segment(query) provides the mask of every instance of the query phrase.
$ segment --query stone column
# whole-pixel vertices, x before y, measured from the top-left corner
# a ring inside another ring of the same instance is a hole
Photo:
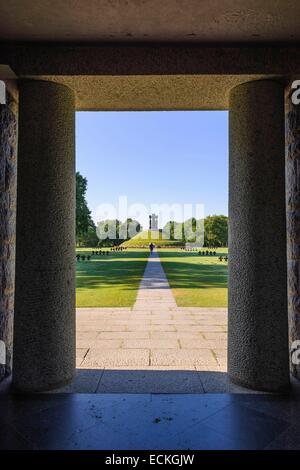
[[[49,390],[65,384],[72,380],[75,369],[75,195],[74,126],[75,116],[74,95],[72,91],[63,85],[44,81],[21,81],[19,85],[19,138],[18,159],[16,269],[13,382],[15,389],[27,392]]]
[[[288,322],[287,303],[286,232],[285,198],[284,115],[284,87],[275,81],[262,80],[245,83],[233,89],[230,95],[230,112],[229,117],[230,131],[229,192],[229,273],[228,342],[228,374],[233,382],[252,389],[277,392],[287,389],[289,384]]]
[[[287,206],[287,232],[288,276],[288,300],[289,322],[289,336],[291,349],[293,352],[292,343],[300,340],[300,104],[294,105],[291,99],[292,89],[287,86],[286,95],[286,184]],[[300,380],[300,364],[296,364],[291,361],[291,373]]]
[[[6,83],[6,104],[0,104],[0,339],[1,343],[0,380],[11,373],[12,363],[13,327],[14,291],[15,261],[15,225],[16,203],[16,179],[17,157],[17,122],[18,116],[17,93],[11,93],[8,89],[8,83]]]

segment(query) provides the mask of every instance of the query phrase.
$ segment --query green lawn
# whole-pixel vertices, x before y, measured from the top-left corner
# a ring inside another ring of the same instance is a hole
[[[77,261],[76,286],[76,307],[130,307],[134,304],[141,279],[145,268],[149,253],[149,249],[129,249],[123,252],[109,252],[108,256],[94,255],[90,261]],[[221,254],[225,256],[228,252],[227,248],[217,249],[217,256],[199,256],[197,252],[189,252],[179,249],[160,248],[158,252],[178,306],[191,307],[227,307],[227,261],[220,262],[218,258]],[[77,249],[77,254],[89,254],[93,249]]]
[[[227,262],[224,261],[220,262],[218,258],[221,255],[226,255],[229,249],[225,248],[217,249],[217,256],[201,256],[196,252],[188,252],[178,249],[165,249],[163,248],[158,250],[161,261],[176,300],[177,306],[190,307],[227,307]]]
[[[77,262],[76,277],[76,307],[132,307],[136,298],[137,292],[146,264],[149,253],[149,250],[137,249],[132,249],[125,252],[110,252],[109,256],[99,255],[94,255],[90,261],[81,261]],[[90,254],[93,249],[76,249],[76,254]]]

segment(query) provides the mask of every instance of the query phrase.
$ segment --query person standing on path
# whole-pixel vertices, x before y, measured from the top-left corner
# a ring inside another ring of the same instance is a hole
[[[155,245],[151,242],[149,245],[150,253],[151,255],[153,251]]]

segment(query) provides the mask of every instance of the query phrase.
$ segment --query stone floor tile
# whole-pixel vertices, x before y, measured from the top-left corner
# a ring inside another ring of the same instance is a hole
[[[113,332],[100,332],[98,338],[101,339],[145,339],[150,338],[150,333],[147,331],[131,331],[117,332],[111,331]]]
[[[140,348],[155,349],[179,349],[180,345],[177,339],[173,339],[162,338],[158,339],[132,339],[124,340],[123,343],[123,348],[126,349],[137,348],[142,349]]]
[[[121,347],[123,342],[123,339],[99,339],[98,337],[98,339],[90,343],[89,349],[97,350],[108,349],[117,349]],[[80,339],[77,343],[77,345],[80,349]]]
[[[78,368],[74,379],[71,383],[63,387],[53,390],[52,393],[96,393],[103,373],[105,369],[84,369]]]
[[[97,390],[98,393],[180,393],[203,393],[203,387],[195,370],[156,370],[151,369],[143,370],[109,370],[105,369]]]
[[[149,331],[154,332],[176,332],[176,329],[174,325],[164,324],[163,325],[159,324],[152,324],[150,328],[149,327]]]
[[[178,365],[178,366],[186,364],[200,365],[202,364],[207,365],[216,363],[216,360],[212,353],[210,349],[172,350],[168,350],[158,349],[156,350],[151,350],[151,365]]]
[[[80,366],[84,358],[88,352],[89,349],[87,348],[80,348],[76,349],[76,366]]]
[[[110,365],[114,366],[123,365],[134,366],[145,365],[149,364],[150,351],[146,349],[126,349],[128,350],[118,349],[96,350],[90,349],[85,357],[83,362],[81,363],[81,367],[91,368],[95,367],[98,368],[109,367]]]
[[[180,338],[180,344],[182,349],[212,349],[210,345],[210,342],[199,337],[200,338],[195,339],[187,338]]]
[[[209,332],[205,331],[207,332],[203,332],[204,337],[208,340],[219,340],[223,341],[224,339],[227,343],[227,333],[221,332]]]

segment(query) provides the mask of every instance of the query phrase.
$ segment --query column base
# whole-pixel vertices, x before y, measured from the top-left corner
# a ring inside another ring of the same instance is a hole
[[[32,387],[26,385],[25,387],[21,386],[16,383],[14,383],[14,379],[13,377],[11,387],[12,393],[21,394],[29,394],[42,392],[46,392],[54,390],[68,385],[74,380],[75,376],[75,370],[71,377],[69,377],[57,383],[43,386]]]

